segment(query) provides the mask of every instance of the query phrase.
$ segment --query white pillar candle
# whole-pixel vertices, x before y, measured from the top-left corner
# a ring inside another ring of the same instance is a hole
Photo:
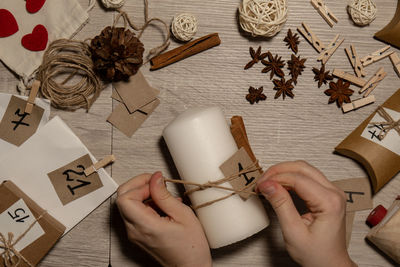
[[[210,181],[214,181],[225,178],[219,167],[238,150],[237,146],[221,109],[217,107],[197,108],[188,110],[181,114],[164,129],[163,135],[180,175],[183,180],[202,184]],[[204,229],[211,248],[219,248],[247,238],[260,231],[269,225],[269,220],[264,207],[257,196],[252,196],[247,201],[242,200],[238,194],[196,210],[197,215]],[[196,206],[230,194],[230,191],[213,188],[202,190],[189,195],[192,204]],[[233,187],[227,182],[220,186]],[[194,186],[186,186],[187,190]]]

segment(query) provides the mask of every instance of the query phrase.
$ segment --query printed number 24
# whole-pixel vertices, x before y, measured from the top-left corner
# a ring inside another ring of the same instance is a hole
[[[10,213],[10,210],[8,213],[11,218],[17,222],[22,222],[22,223],[26,222],[24,220],[30,217],[28,216],[30,215],[27,215],[23,217],[21,216],[25,215],[25,210],[21,208],[19,208],[14,211],[14,214]]]

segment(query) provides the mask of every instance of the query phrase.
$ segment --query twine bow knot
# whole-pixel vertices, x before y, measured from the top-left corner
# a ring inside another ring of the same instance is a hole
[[[368,124],[375,125],[379,125],[381,126],[380,131],[378,135],[379,139],[382,140],[385,138],[389,131],[394,130],[392,129],[396,130],[400,137],[400,119],[396,121],[380,106],[379,106],[377,110],[377,112],[381,117],[385,119],[385,121],[383,122],[371,122]]]

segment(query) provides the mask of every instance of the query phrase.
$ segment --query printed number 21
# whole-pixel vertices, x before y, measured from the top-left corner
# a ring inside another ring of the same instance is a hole
[[[12,213],[8,212],[9,216],[14,220],[17,222],[22,222],[22,223],[26,222],[24,220],[30,217],[28,216],[30,215],[27,215],[23,217],[20,216],[26,215],[25,214],[25,210],[21,208],[19,208],[14,211],[14,216]]]
[[[84,170],[85,170],[84,166],[80,165],[79,165],[76,167],[82,169],[82,171],[81,172],[75,171],[70,169],[63,172],[63,175],[66,175],[66,181],[75,181],[75,180],[70,178],[70,173],[73,173],[80,176],[84,176]],[[77,183],[78,181],[80,184],[76,186],[72,187],[69,185],[67,185],[67,186],[70,191],[72,195],[75,195],[75,190],[81,187],[83,187],[91,184],[91,182],[78,179],[76,179]]]

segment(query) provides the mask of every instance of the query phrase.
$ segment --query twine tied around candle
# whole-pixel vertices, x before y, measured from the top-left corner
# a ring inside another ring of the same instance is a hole
[[[2,260],[5,267],[11,267],[18,266],[21,262],[22,261],[26,263],[29,267],[34,267],[34,265],[27,260],[16,248],[15,250],[15,245],[30,231],[39,220],[43,218],[43,217],[47,212],[48,211],[44,211],[39,217],[35,219],[25,231],[14,240],[14,235],[12,232],[8,232],[8,238],[6,238],[0,231],[0,248],[4,250],[0,255],[0,257]],[[13,259],[14,255],[15,256],[17,260],[16,264]]]
[[[377,107],[377,113],[383,118],[386,120],[383,122],[372,122],[368,123],[373,126],[369,126],[372,127],[375,125],[379,125],[381,126],[380,131],[378,135],[380,140],[382,140],[385,138],[389,131],[393,130],[393,129],[397,131],[397,132],[400,137],[400,119],[396,121],[386,112],[382,106]]]
[[[210,188],[222,189],[223,190],[230,191],[233,192],[223,197],[212,200],[196,206],[192,206],[192,209],[196,210],[213,204],[217,202],[228,198],[232,196],[244,192],[254,195],[258,195],[258,193],[251,191],[245,191],[250,188],[257,182],[258,178],[254,179],[251,183],[238,190],[228,187],[221,186],[220,184],[231,181],[235,179],[238,179],[241,175],[253,172],[259,170],[263,170],[258,164],[258,160],[249,165],[239,172],[215,181],[209,181],[203,184],[196,183],[187,181],[172,179],[165,179],[165,182],[169,182],[179,184],[195,186],[195,188],[188,190],[183,194],[187,195],[191,194],[197,191],[204,190]]]

